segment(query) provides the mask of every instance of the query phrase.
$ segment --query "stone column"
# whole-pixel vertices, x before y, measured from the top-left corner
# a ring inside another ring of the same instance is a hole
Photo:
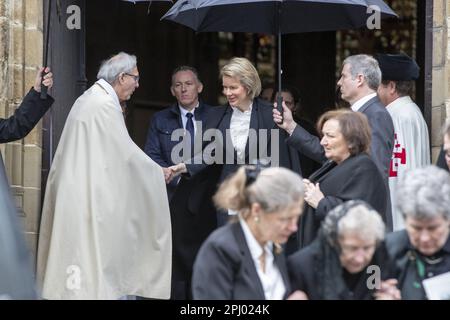
[[[42,0],[0,0],[0,116],[5,117],[12,115],[24,96],[29,91],[33,84],[37,69],[42,64],[43,54],[43,7]],[[40,212],[41,182],[41,156],[42,152],[41,133],[41,127],[39,123],[25,139],[9,143],[2,147],[4,161],[8,177],[23,225],[26,239],[32,253],[36,254]]]

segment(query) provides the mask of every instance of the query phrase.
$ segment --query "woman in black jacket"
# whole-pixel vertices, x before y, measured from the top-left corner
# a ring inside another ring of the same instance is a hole
[[[322,167],[305,180],[305,199],[306,205],[300,225],[299,234],[300,247],[304,247],[312,242],[316,236],[321,223],[331,209],[344,202],[351,200],[364,200],[383,216],[385,215],[387,196],[382,176],[374,163],[368,154],[370,149],[371,137],[370,128],[366,116],[361,113],[342,109],[326,112],[319,120],[317,126],[322,137],[321,144],[325,150],[325,155],[328,160]]]

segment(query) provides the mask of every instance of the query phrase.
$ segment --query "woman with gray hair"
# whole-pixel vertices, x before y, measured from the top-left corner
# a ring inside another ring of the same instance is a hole
[[[285,298],[290,289],[285,262],[285,256],[282,252],[281,247],[296,230],[303,202],[303,189],[301,177],[289,170],[282,168],[270,168],[261,170],[259,165],[242,167],[222,184],[213,199],[219,208],[238,211],[238,220],[218,229],[210,235],[201,248],[194,264],[192,287],[194,299],[253,300],[277,300]]]
[[[393,274],[383,242],[385,230],[384,224],[379,214],[365,202],[357,200],[344,203],[331,210],[323,222],[317,238],[312,244],[289,257],[288,266],[293,292],[289,299],[335,300],[400,299],[399,291],[395,286],[397,282],[394,278],[382,282]]]
[[[389,252],[399,270],[399,286],[401,290],[403,299],[427,299],[422,281],[450,271],[450,241],[449,237],[450,219],[450,174],[445,171],[434,166],[428,166],[423,168],[408,171],[399,181],[397,199],[398,207],[405,219],[406,230],[399,231],[389,235],[386,240]]]

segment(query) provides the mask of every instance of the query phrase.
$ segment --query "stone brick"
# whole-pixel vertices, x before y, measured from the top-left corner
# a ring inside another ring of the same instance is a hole
[[[16,25],[21,25],[23,24],[24,14],[24,5],[25,1],[30,1],[28,0],[13,0],[12,3],[12,19]]]
[[[446,17],[446,1],[442,0],[434,0],[433,3],[433,27],[440,27],[444,26],[444,22]]]
[[[441,145],[442,143],[442,138],[440,132],[442,125],[444,122],[445,117],[444,110],[444,106],[440,106],[436,107],[432,107],[432,121],[431,134],[432,138],[431,140],[432,146],[436,147]]]
[[[23,184],[23,173],[22,169],[23,165],[23,147],[20,142],[8,143],[5,148],[5,154],[4,161],[6,169],[10,184],[19,186]]]
[[[445,33],[443,28],[438,28],[440,29],[435,29],[433,32],[433,67],[439,67],[444,66],[445,60],[446,40]]]
[[[24,85],[23,87],[24,80],[23,67],[20,65],[16,65],[12,67],[12,69],[13,81],[10,81],[10,92],[12,92],[12,98],[14,102],[18,104],[22,101],[24,94]]]
[[[23,202],[23,210],[25,213],[24,227],[24,231],[29,232],[33,232],[37,233],[39,229],[40,212],[41,200],[41,193],[39,189],[24,188],[23,197],[24,201]]]
[[[43,13],[42,8],[43,10],[42,0],[26,0],[25,17],[25,25],[27,29],[40,29],[42,25],[41,21],[43,20]]]
[[[435,146],[437,147],[432,147],[432,162],[434,165],[437,161],[439,154],[441,150],[441,149],[440,145],[439,147]]]
[[[26,146],[31,146],[42,147],[42,125],[40,121],[31,132],[24,138],[24,142]]]
[[[13,26],[12,29],[12,35],[10,40],[11,40],[10,44],[11,48],[10,64],[23,64],[24,56],[24,30],[22,26]]]
[[[2,19],[0,16],[0,62],[5,61],[8,59],[9,51],[9,29],[10,31],[9,25],[9,21],[8,19],[3,17]]]
[[[432,72],[432,106],[440,106],[444,104],[445,102],[446,95],[447,91],[446,70],[443,68],[434,68]]]
[[[24,152],[23,161],[24,161],[23,185],[26,188],[35,188],[39,189],[41,186],[41,164],[42,152],[41,148],[34,146],[27,146],[27,144],[24,148]]]
[[[26,66],[30,66],[35,67],[42,65],[43,53],[43,33],[39,30],[36,29],[32,30],[27,30],[25,34],[25,40],[26,38],[25,47],[25,62]]]

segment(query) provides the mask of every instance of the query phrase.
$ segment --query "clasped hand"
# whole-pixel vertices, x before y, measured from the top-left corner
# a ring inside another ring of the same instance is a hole
[[[179,163],[179,164],[165,168],[163,167],[164,176],[166,183],[167,184],[168,184],[175,178],[183,173],[185,173],[187,172],[186,165],[183,163]]]

